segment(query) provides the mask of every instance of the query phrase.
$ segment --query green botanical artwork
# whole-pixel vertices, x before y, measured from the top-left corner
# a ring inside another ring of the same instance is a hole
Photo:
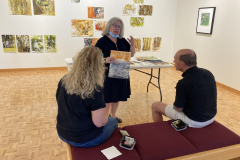
[[[139,10],[138,11],[140,16],[152,16],[153,8],[153,6],[151,5],[139,5]]]
[[[72,3],[80,3],[80,0],[71,0]]]
[[[136,3],[140,3],[143,4],[144,2],[144,0],[133,0],[135,4]]]
[[[124,16],[133,15],[137,16],[137,5],[135,4],[123,4],[123,14]]]
[[[33,0],[34,15],[42,15],[55,16],[55,5],[54,0]]]
[[[31,0],[8,0],[9,5],[9,9],[10,15],[32,15],[31,6]]]
[[[16,46],[15,35],[2,35],[2,41],[4,52],[7,53],[17,52]]]
[[[201,25],[206,26],[210,25],[209,24],[209,21],[210,13],[202,13],[201,18]]]
[[[131,26],[134,27],[142,27],[144,23],[144,17],[131,17],[130,22]]]
[[[151,44],[152,38],[150,37],[144,37],[143,40],[143,46],[142,51],[150,51],[151,49]]]
[[[152,51],[159,51],[160,50],[161,42],[161,37],[154,37],[153,40],[152,47]]]
[[[16,38],[17,38],[17,42],[18,52],[30,52],[30,43],[29,36],[27,35],[17,35]]]
[[[46,35],[44,36],[45,48],[45,52],[57,52],[56,36],[57,35]]]
[[[41,35],[32,35],[30,36],[31,42],[31,48],[33,53],[36,52],[41,53],[45,52],[44,51],[43,36]]]

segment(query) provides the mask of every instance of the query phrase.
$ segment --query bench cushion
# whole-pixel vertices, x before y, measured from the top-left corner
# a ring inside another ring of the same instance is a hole
[[[236,134],[230,130],[219,123],[215,121],[213,123],[205,127],[201,128],[191,128],[189,127],[185,130],[179,132],[185,137],[197,148],[198,152],[200,152],[218,148],[225,147],[230,145],[239,144],[240,142],[240,137]]]
[[[90,148],[79,148],[71,146],[72,156],[73,160],[107,160],[106,156],[101,152],[101,150],[114,146],[123,154],[119,156],[114,158],[114,160],[141,160],[141,159],[136,150],[134,149],[130,151],[131,150],[127,150],[120,147],[119,144],[122,137],[119,131],[122,128],[117,128],[113,133],[111,137],[105,142],[97,146]]]
[[[162,121],[164,122],[149,123],[130,126],[123,127],[123,129],[128,131],[128,132],[132,137],[136,138],[136,143],[135,147],[137,151],[142,159],[143,160],[159,160],[171,158],[185,155],[195,153],[197,152],[197,149],[180,133],[173,128],[167,121]]]

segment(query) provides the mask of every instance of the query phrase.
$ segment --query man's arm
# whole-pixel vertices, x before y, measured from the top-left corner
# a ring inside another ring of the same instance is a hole
[[[174,109],[179,112],[180,112],[184,109],[183,108],[179,108],[174,105],[173,104],[173,109]]]

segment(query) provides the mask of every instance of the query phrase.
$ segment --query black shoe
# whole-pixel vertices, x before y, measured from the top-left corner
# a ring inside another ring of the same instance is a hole
[[[119,117],[116,117],[116,118],[118,122],[119,123],[123,122],[122,121]]]

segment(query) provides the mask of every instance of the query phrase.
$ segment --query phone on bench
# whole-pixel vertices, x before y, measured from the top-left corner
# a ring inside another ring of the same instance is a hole
[[[130,136],[126,130],[119,130],[120,134],[123,136],[128,135],[126,136]]]
[[[182,120],[178,119],[174,120],[171,122],[172,127],[176,130],[179,131],[183,130],[187,128],[187,126]]]

